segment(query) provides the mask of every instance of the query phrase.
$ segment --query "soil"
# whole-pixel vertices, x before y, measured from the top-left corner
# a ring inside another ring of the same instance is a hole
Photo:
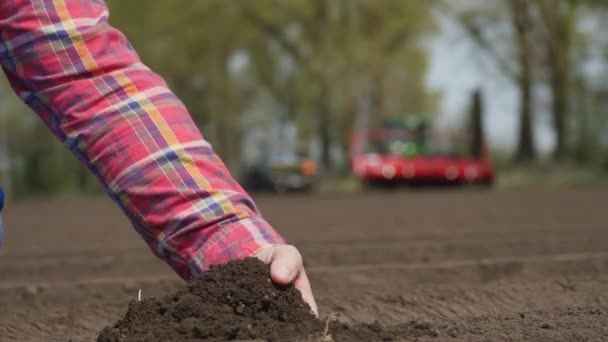
[[[270,281],[268,267],[259,260],[251,258],[240,261],[234,261],[221,266],[214,266],[206,273],[188,283],[186,288],[158,299],[150,298],[139,301],[132,301],[125,316],[112,327],[105,328],[97,339],[98,342],[174,341],[181,342],[200,340],[247,340],[262,339],[270,341],[291,341],[306,339],[314,335],[321,335],[322,323],[313,315],[309,306],[302,301],[299,291],[292,287],[279,287]]]
[[[268,275],[268,267],[256,259],[246,259],[211,268],[209,272],[189,282],[185,288],[160,298],[149,298],[139,301],[131,301],[126,315],[112,327],[106,327],[99,335],[97,342],[226,341],[230,340],[293,341],[369,341],[424,340],[445,339],[507,341],[585,340],[593,334],[600,340],[608,339],[608,308],[599,305],[581,308],[564,308],[506,315],[489,315],[469,318],[461,321],[440,319],[418,320],[387,327],[376,321],[371,324],[350,324],[337,321],[337,317],[327,317],[325,324],[314,316],[295,288],[273,285]]]
[[[330,324],[330,331],[335,341],[380,340],[389,337],[399,340],[495,341],[526,340],[568,341],[577,340],[597,341],[608,340],[608,230],[605,206],[608,188],[581,188],[560,190],[484,191],[428,191],[373,193],[355,196],[256,196],[256,200],[266,218],[302,251],[324,325],[327,315],[338,314],[338,321]],[[76,198],[59,200],[10,203],[3,215],[5,222],[5,237],[0,256],[0,341],[94,341],[104,327],[113,325],[123,316],[141,288],[144,303],[184,289],[184,283],[150,252],[119,211],[105,198]]]

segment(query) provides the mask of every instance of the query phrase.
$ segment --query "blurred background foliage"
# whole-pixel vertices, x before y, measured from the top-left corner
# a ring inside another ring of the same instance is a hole
[[[416,114],[435,119],[441,115],[442,92],[427,85],[431,57],[428,42],[441,33],[438,22],[450,21],[454,46],[465,40],[474,47],[471,53],[493,67],[487,78],[503,77],[517,90],[516,109],[501,114],[518,118],[513,150],[495,149],[497,164],[502,170],[553,170],[564,165],[591,170],[594,176],[607,168],[608,88],[607,76],[608,40],[606,33],[608,3],[600,0],[333,0],[186,1],[108,0],[111,23],[126,34],[145,63],[164,77],[171,87],[184,102],[204,134],[236,176],[252,165],[262,162],[276,149],[305,150],[320,162],[330,179],[348,176],[348,145],[352,129],[372,126],[384,119]],[[17,99],[4,81],[0,86],[0,183],[16,196],[99,191],[97,183]],[[535,113],[543,94],[548,94],[549,125],[555,137],[553,148],[543,156],[535,145]]]

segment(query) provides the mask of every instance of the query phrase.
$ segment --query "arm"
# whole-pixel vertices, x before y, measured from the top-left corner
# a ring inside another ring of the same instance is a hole
[[[233,179],[211,147],[203,138],[185,108],[160,77],[143,65],[124,36],[108,25],[108,11],[102,0],[14,0],[0,2],[0,62],[19,97],[33,109],[53,132],[102,182],[107,192],[120,206],[155,254],[162,258],[184,279],[207,269],[209,265],[254,255],[265,247],[285,242],[260,215],[252,200]]]

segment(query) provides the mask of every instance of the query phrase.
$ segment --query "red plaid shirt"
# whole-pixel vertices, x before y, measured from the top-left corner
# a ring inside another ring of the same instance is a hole
[[[210,145],[205,141],[182,103],[168,88],[165,81],[142,63],[124,35],[108,24],[108,10],[103,0],[0,0],[0,63],[19,97],[35,111],[53,132],[103,183],[107,192],[122,208],[154,253],[165,260],[180,276],[187,278],[207,269],[209,265],[251,256],[263,247],[285,242],[260,215],[252,200],[233,179]]]

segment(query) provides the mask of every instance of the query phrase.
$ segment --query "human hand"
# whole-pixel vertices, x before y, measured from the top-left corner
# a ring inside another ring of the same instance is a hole
[[[303,300],[310,306],[314,314],[318,317],[318,310],[307,275],[304,269],[302,257],[299,251],[293,245],[272,245],[261,249],[255,256],[265,263],[270,265],[270,276],[273,282],[279,285],[286,285],[293,284],[301,292]]]

